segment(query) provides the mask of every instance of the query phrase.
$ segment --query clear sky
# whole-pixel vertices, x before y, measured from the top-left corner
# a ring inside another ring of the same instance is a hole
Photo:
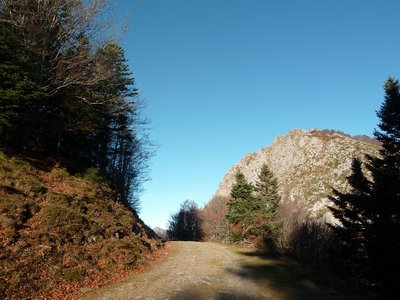
[[[144,185],[140,216],[150,226],[166,227],[170,214],[178,210],[180,203],[187,199],[195,200],[201,206],[210,200],[227,170],[246,154],[271,144],[276,137],[296,128],[313,128],[341,130],[352,135],[361,134],[371,135],[378,121],[375,114],[383,99],[383,84],[389,74],[400,80],[400,0],[394,0],[199,0],[115,0],[118,15],[130,14],[130,22],[122,43],[142,99],[148,103],[144,113],[151,120],[150,131],[151,139],[158,144],[156,156],[151,160],[151,180]]]

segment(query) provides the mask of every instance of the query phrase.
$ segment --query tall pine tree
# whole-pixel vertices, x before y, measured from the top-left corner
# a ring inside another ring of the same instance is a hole
[[[86,168],[96,168],[113,183],[125,202],[135,209],[138,209],[138,196],[141,184],[147,177],[147,161],[151,153],[141,114],[141,106],[137,98],[137,91],[122,48],[117,44],[104,39],[104,16],[107,0],[58,0],[50,1],[2,0],[0,9],[0,146],[17,153],[57,158],[72,172],[84,172]]]
[[[263,164],[260,171],[255,187],[255,199],[257,203],[257,208],[262,219],[262,224],[260,224],[260,228],[262,231],[263,241],[268,248],[273,251],[277,249],[282,232],[282,223],[278,216],[278,211],[280,199],[278,192],[278,183],[272,172],[265,163]]]
[[[385,93],[385,98],[377,114],[380,120],[378,127],[374,134],[378,140],[383,144],[380,153],[380,157],[375,158],[371,157],[369,159],[370,163],[369,168],[372,173],[373,179],[373,184],[371,196],[372,200],[366,215],[371,221],[365,236],[366,238],[366,249],[368,256],[368,262],[369,269],[368,278],[379,288],[382,293],[392,296],[400,296],[400,288],[398,284],[398,274],[400,267],[400,259],[399,255],[400,251],[400,89],[399,82],[390,76],[384,85]]]
[[[351,174],[347,179],[350,186],[350,193],[343,193],[334,189],[333,194],[330,198],[334,205],[329,208],[336,219],[340,220],[341,226],[334,226],[330,225],[336,234],[341,244],[342,251],[342,258],[345,262],[347,267],[353,271],[353,273],[365,276],[366,272],[366,258],[367,258],[365,246],[365,233],[370,221],[366,216],[366,211],[371,200],[371,183],[364,175],[362,169],[362,162],[358,159],[354,159],[352,163]]]
[[[255,185],[248,183],[243,173],[239,171],[236,175],[236,180],[231,190],[231,198],[228,202],[228,209],[226,217],[229,223],[230,237],[233,242],[247,242],[253,244],[258,247],[267,248],[271,251],[275,251],[279,237],[281,233],[281,223],[278,219],[277,212],[280,197],[277,192],[277,182],[269,168],[264,164],[261,169]]]
[[[236,224],[240,222],[245,221],[249,218],[248,214],[254,201],[252,195],[254,188],[250,183],[248,183],[243,173],[238,171],[235,176],[236,181],[235,182],[231,189],[231,198],[228,204],[228,211],[226,217],[228,221],[232,224]]]
[[[398,283],[398,271],[400,267],[400,260],[399,256],[400,250],[400,89],[399,82],[393,78],[389,77],[384,85],[385,93],[385,99],[377,114],[380,120],[378,127],[374,134],[382,145],[379,157],[367,156],[367,168],[370,172],[372,180],[368,180],[362,171],[360,161],[354,160],[352,168],[352,174],[348,179],[352,190],[348,193],[340,193],[336,190],[332,199],[335,205],[330,208],[336,218],[340,221],[341,225],[333,228],[341,239],[344,253],[350,255],[350,263],[360,276],[360,279],[372,286],[384,297],[400,297],[400,290]]]
[[[28,147],[29,140],[34,133],[36,113],[43,95],[43,90],[38,83],[38,74],[35,73],[35,64],[30,58],[31,53],[23,47],[21,37],[16,33],[11,30],[10,26],[0,21],[0,123],[0,132],[1,140],[0,145],[9,145],[13,147]]]
[[[253,220],[252,211],[253,213],[254,198],[252,194],[254,188],[252,184],[248,183],[244,175],[241,171],[238,171],[235,176],[236,180],[231,189],[230,199],[227,204],[227,211],[226,218],[228,222],[229,226],[229,239],[233,242],[247,242],[249,239],[249,230],[252,226]]]

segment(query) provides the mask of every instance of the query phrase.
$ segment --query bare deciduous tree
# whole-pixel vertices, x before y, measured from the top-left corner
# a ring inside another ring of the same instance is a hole
[[[110,7],[108,0],[93,0],[87,1],[71,0],[2,0],[0,22],[6,23],[16,29],[21,36],[25,47],[35,54],[38,61],[43,83],[49,96],[56,95],[67,88],[79,86],[83,88],[102,84],[112,77],[113,73],[102,60],[97,59],[98,50],[104,47],[112,41],[111,35],[106,34],[110,27],[110,21],[107,17]],[[90,104],[99,104],[92,98],[81,96],[79,96]]]
[[[227,238],[227,226],[228,226],[226,218],[227,210],[227,204],[229,200],[229,197],[223,196],[216,196],[200,211],[203,222],[202,226],[206,239],[210,240],[221,241],[225,241]]]

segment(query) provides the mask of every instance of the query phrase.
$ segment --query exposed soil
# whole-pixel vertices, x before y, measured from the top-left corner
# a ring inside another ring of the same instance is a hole
[[[86,295],[85,300],[104,299],[114,300],[121,299],[206,299],[273,299],[267,290],[262,290],[252,279],[251,274],[245,274],[250,271],[242,268],[246,258],[236,253],[221,244],[190,242],[171,242],[168,257],[159,264],[148,270],[134,276],[127,280],[90,292]]]
[[[149,268],[136,274],[124,281],[117,283],[86,293],[84,300],[96,300],[159,299],[180,300],[184,299],[193,300],[226,300],[236,299],[245,300],[262,299],[285,300],[341,300],[376,299],[373,294],[358,288],[353,282],[325,271],[315,269],[287,257],[267,257],[260,255],[253,249],[247,249],[206,242],[169,242],[165,248],[168,254]]]

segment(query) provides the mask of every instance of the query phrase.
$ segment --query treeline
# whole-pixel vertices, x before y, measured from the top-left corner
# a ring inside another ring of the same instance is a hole
[[[151,154],[140,113],[141,107],[133,76],[129,70],[123,48],[107,36],[107,0],[54,0],[50,1],[30,0],[1,0],[0,7],[0,147],[28,156],[52,157],[60,161],[73,172],[83,172],[87,168],[93,167],[110,181],[117,189],[126,203],[134,208],[138,207],[138,192],[141,182],[146,176],[146,162]]]
[[[400,267],[400,206],[400,86],[398,81],[390,76],[384,84],[385,98],[377,115],[380,121],[373,135],[382,147],[378,157],[367,156],[364,163],[358,159],[353,160],[351,174],[347,179],[351,191],[347,192],[333,190],[332,203],[328,208],[337,220],[336,225],[311,216],[307,208],[295,202],[281,202],[278,195],[276,179],[266,165],[262,166],[256,185],[249,183],[241,172],[237,172],[235,182],[232,187],[230,197],[220,197],[212,200],[204,208],[201,213],[205,238],[255,246],[264,250],[293,255],[314,265],[346,274],[351,274],[361,284],[370,288],[385,299],[396,299],[400,297],[400,289],[398,285],[397,274]]]
[[[200,210],[198,206],[195,202],[190,200],[185,200],[181,205],[180,209],[175,213],[171,215],[168,226],[168,229],[166,233],[166,238],[170,240],[189,241],[201,241],[204,237],[204,233],[202,227],[202,219],[200,216]]]

